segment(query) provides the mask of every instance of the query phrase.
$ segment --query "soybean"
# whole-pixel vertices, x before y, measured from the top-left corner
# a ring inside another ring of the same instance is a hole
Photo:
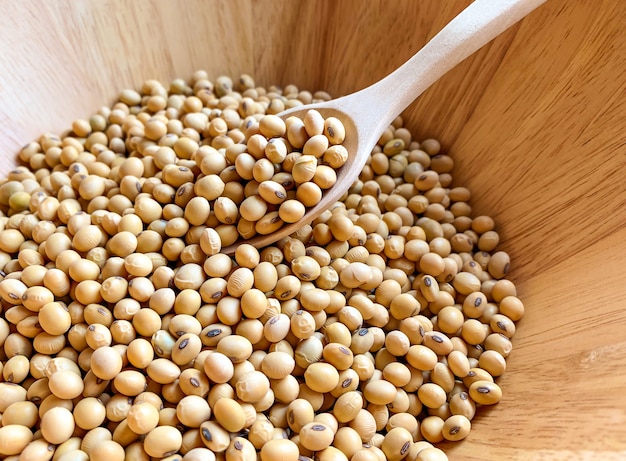
[[[309,93],[294,86],[261,88],[247,75],[235,80],[220,75],[213,83],[201,70],[188,82],[177,78],[167,87],[152,79],[139,90],[122,90],[117,102],[87,120],[77,120],[63,137],[46,134],[24,147],[19,156],[36,174],[21,166],[0,182],[0,271],[0,296],[6,305],[0,320],[1,369],[0,412],[4,413],[0,452],[5,457],[21,452],[48,460],[54,443],[59,459],[161,458],[166,459],[254,459],[295,461],[301,455],[329,459],[445,459],[444,453],[427,443],[466,438],[478,406],[499,402],[502,391],[494,379],[504,373],[517,325],[526,310],[513,283],[505,278],[511,268],[509,254],[498,249],[500,238],[493,218],[472,215],[470,190],[450,186],[454,161],[436,139],[414,140],[399,117],[385,130],[359,178],[343,198],[292,235],[265,249],[255,249],[244,240],[301,220],[307,209],[318,204],[347,160],[346,131],[340,120],[314,111],[284,120],[275,115],[287,107],[331,98],[323,92]],[[233,258],[221,253],[222,247],[238,244]]]

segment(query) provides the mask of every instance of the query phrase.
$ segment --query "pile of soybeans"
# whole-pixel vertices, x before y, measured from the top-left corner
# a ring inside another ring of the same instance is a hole
[[[347,156],[342,123],[311,110],[303,120],[275,116],[288,107],[329,99],[328,93],[299,91],[295,86],[260,88],[245,74],[234,82],[224,75],[210,82],[206,71],[197,71],[189,82],[177,78],[167,87],[151,79],[138,91],[124,90],[111,108],[104,107],[88,120],[76,120],[64,135],[45,134],[20,150],[21,165],[0,182],[0,459],[32,461],[212,460],[265,461],[440,461],[448,458],[435,444],[467,438],[475,412],[500,400],[501,390],[494,380],[504,373],[516,324],[525,311],[514,284],[506,279],[510,257],[497,249],[499,237],[491,217],[472,215],[469,190],[452,186],[453,161],[433,138],[416,142],[399,117],[385,131],[358,180],[334,206],[275,245],[258,249],[244,242],[254,235],[273,233],[285,223],[297,222],[333,183]],[[220,250],[238,244],[232,257]]]

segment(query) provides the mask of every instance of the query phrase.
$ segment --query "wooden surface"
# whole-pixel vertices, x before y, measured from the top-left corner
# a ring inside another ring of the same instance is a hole
[[[626,36],[626,11],[622,0],[584,1],[550,0],[522,22],[452,71],[411,106],[405,116],[409,127],[421,137],[437,136],[456,161],[455,182],[471,187],[474,211],[493,215],[504,238],[501,247],[512,254],[512,275],[528,312],[519,324],[506,374],[500,381],[505,393],[502,403],[478,416],[467,441],[447,447],[452,460],[625,460],[626,456],[626,288],[623,265],[626,252]],[[45,131],[63,132],[74,118],[87,116],[114,99],[122,87],[139,85],[144,79],[186,77],[201,67],[213,75],[251,73],[261,85],[294,83],[306,90],[326,89],[334,96],[352,92],[376,81],[413,54],[431,36],[469,2],[465,1],[361,0],[317,1],[271,0],[187,1],[0,1],[0,152],[3,172],[13,164],[18,147]]]

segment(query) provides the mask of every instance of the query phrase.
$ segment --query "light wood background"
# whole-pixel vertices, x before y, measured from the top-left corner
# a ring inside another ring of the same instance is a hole
[[[506,375],[500,381],[506,395],[498,406],[481,412],[467,441],[446,447],[452,460],[626,460],[626,191],[626,11],[623,0],[549,0],[544,6],[452,71],[409,108],[405,116],[408,126],[421,137],[438,136],[456,161],[455,182],[472,188],[474,211],[494,216],[503,237],[502,248],[512,254],[513,276],[528,312],[519,325]],[[124,86],[138,86],[144,79],[188,78],[195,69],[206,69],[211,75],[251,73],[261,85],[293,83],[306,90],[326,89],[335,96],[354,91],[376,81],[413,54],[431,36],[469,2],[427,0],[265,0],[69,1],[0,1],[0,170],[8,171],[19,147],[45,131],[63,132],[74,118],[90,116],[100,106],[111,103]]]

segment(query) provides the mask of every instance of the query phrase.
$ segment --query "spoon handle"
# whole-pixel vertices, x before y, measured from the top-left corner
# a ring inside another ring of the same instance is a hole
[[[362,113],[370,112],[370,129],[384,128],[423,92],[452,68],[496,37],[547,0],[476,0],[450,22],[419,51],[405,63],[383,79],[364,89],[346,97],[353,110],[361,103],[364,107],[357,108]]]

